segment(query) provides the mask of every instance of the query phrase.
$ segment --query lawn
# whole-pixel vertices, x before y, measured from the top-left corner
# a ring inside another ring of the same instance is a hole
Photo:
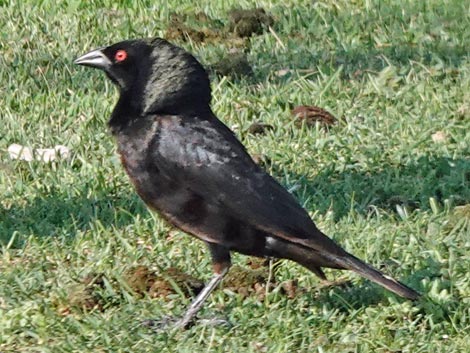
[[[468,351],[470,322],[470,6],[463,0],[396,1],[390,0],[200,1],[0,1],[0,123],[0,352],[461,352]],[[417,303],[404,300],[349,272],[326,271],[333,283],[327,284],[293,262],[283,261],[258,267],[245,256],[235,255],[232,275],[211,297],[199,316],[204,319],[214,316],[228,319],[232,326],[210,326],[199,323],[185,331],[155,332],[141,325],[142,320],[181,314],[191,299],[191,283],[209,280],[211,273],[210,258],[203,244],[168,225],[139,200],[124,173],[106,124],[119,93],[100,71],[73,66],[73,59],[89,50],[127,38],[166,36],[196,55],[209,68],[225,56],[245,52],[253,74],[246,76],[212,74],[213,108],[218,117],[234,130],[252,155],[260,155],[266,169],[297,197],[321,229],[353,253],[424,294]],[[259,33],[243,40],[230,33],[230,10],[236,6],[248,9],[261,6],[272,19]],[[65,144],[71,156],[50,162],[10,159],[7,149],[12,143],[41,149]],[[328,128],[320,124],[298,124],[290,111],[297,105],[316,105],[334,114],[338,123]],[[262,134],[248,133],[253,121],[273,126]]]

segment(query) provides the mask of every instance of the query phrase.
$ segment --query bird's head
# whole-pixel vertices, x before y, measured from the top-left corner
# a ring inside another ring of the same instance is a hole
[[[144,114],[158,113],[175,114],[180,113],[182,109],[198,110],[196,108],[206,108],[210,105],[211,94],[208,76],[201,64],[188,52],[160,38],[154,39],[143,39],[123,41],[106,47],[93,50],[75,60],[75,64],[97,68],[103,70],[112,81],[120,88],[121,98]]]

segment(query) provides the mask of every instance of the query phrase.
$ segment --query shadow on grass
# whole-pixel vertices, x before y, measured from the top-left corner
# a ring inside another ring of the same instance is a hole
[[[420,285],[420,281],[426,278],[431,280],[431,282],[438,281],[441,287],[451,291],[451,285],[449,280],[444,280],[440,272],[440,264],[429,257],[427,263],[433,263],[432,269],[425,268],[416,271],[411,275],[406,278],[399,279],[423,295],[418,300],[411,302],[412,306],[416,309],[409,311],[405,317],[401,318],[392,313],[389,320],[393,321],[402,319],[410,322],[415,321],[426,321],[423,325],[432,325],[445,322],[455,324],[453,317],[462,300],[459,296],[458,291],[445,299],[436,300],[427,294],[430,288],[424,288]],[[372,307],[383,305],[388,306],[388,297],[394,297],[401,302],[409,301],[393,294],[369,281],[365,280],[358,285],[341,286],[322,291],[311,300],[310,306],[328,310],[338,310],[346,314],[356,315],[357,311]]]
[[[46,195],[40,195],[25,204],[12,205],[9,209],[0,208],[0,244],[7,244],[15,231],[19,234],[14,246],[20,246],[25,236],[33,234],[41,237],[56,236],[60,235],[74,237],[77,231],[85,231],[90,229],[93,223],[98,221],[105,227],[114,226],[118,228],[133,223],[135,215],[141,215],[148,218],[148,211],[136,194],[132,192],[116,195],[115,190],[101,190],[98,195],[90,197],[85,196],[88,190],[83,190],[83,196],[71,196],[65,191],[50,193]]]
[[[326,289],[321,289],[313,305],[327,305],[341,310],[348,311],[352,309],[356,310],[361,308],[376,305],[383,301],[389,296],[399,297],[377,284],[363,278],[360,282],[347,282],[341,285],[330,287]],[[426,260],[426,266],[421,269],[413,270],[410,275],[399,278],[400,268],[396,266],[390,269],[380,268],[382,272],[389,275],[422,294],[422,297],[416,302],[427,301],[426,295],[427,289],[422,286],[421,281],[424,279],[438,279],[442,278],[441,270],[442,264],[429,256]],[[402,301],[408,299],[398,299]],[[360,277],[357,273],[355,276]]]
[[[342,66],[341,79],[359,79],[369,72],[378,72],[392,65],[398,68],[407,68],[403,74],[409,73],[410,63],[415,62],[425,66],[443,64],[450,69],[455,69],[451,73],[458,77],[458,67],[467,60],[470,55],[470,50],[464,46],[454,46],[444,43],[434,46],[425,46],[421,47],[414,45],[393,42],[390,46],[379,48],[364,46],[353,49],[339,48],[333,51],[310,50],[304,46],[300,46],[297,50],[282,56],[272,56],[265,58],[269,65],[262,65],[256,72],[256,77],[261,81],[267,77],[272,77],[273,68],[283,69],[288,68],[299,70],[319,70],[326,75],[332,75]],[[314,79],[317,74],[309,74],[309,79]],[[279,81],[283,81],[282,77],[278,79]]]
[[[415,209],[430,209],[430,198],[434,198],[439,203],[449,200],[453,205],[465,204],[470,202],[470,159],[454,159],[445,157],[423,156],[413,163],[396,165],[383,165],[373,170],[365,171],[355,167],[352,161],[349,169],[341,171],[329,169],[320,170],[313,180],[309,180],[300,175],[292,176],[301,183],[301,188],[296,191],[297,196],[305,202],[307,208],[323,214],[329,210],[333,211],[335,220],[345,216],[353,209],[360,214],[372,212],[375,208],[396,211],[398,206],[405,207],[411,211]],[[277,169],[273,167],[275,174]]]
[[[324,75],[330,75],[342,67],[341,78],[346,79],[359,79],[368,72],[378,72],[391,65],[396,66],[402,75],[406,75],[413,62],[427,66],[436,66],[443,69],[450,69],[446,74],[458,76],[457,68],[468,61],[470,50],[466,38],[458,35],[464,31],[467,20],[464,9],[461,5],[448,7],[444,10],[440,7],[433,5],[418,6],[414,3],[397,5],[392,3],[388,4],[377,3],[368,11],[361,11],[355,14],[353,23],[349,12],[354,6],[322,12],[322,17],[314,6],[292,6],[288,8],[280,5],[275,10],[279,17],[274,27],[288,48],[274,56],[271,50],[259,50],[255,53],[256,57],[251,59],[256,65],[255,75],[257,80],[263,81],[268,77],[281,81],[285,79],[273,77],[274,72],[281,69],[307,70],[309,79],[314,79],[320,69]],[[284,28],[280,18],[284,18],[287,13],[294,22]],[[414,29],[409,28],[410,23],[415,23]]]
[[[290,75],[279,77],[273,74],[279,70],[290,69],[299,72],[301,76],[307,75],[309,80],[314,80],[321,75],[331,76],[341,68],[340,79],[345,80],[360,80],[369,73],[377,73],[388,67],[393,66],[397,68],[396,76],[405,76],[409,73],[413,63],[420,67],[425,66],[441,66],[448,69],[442,71],[439,76],[432,76],[436,79],[450,78],[455,81],[459,80],[459,66],[467,61],[470,55],[470,50],[464,46],[455,46],[444,43],[434,46],[419,47],[415,45],[399,43],[394,43],[389,46],[382,48],[363,46],[353,49],[338,48],[332,51],[312,50],[300,45],[297,49],[290,51],[286,54],[274,56],[267,53],[260,53],[249,61],[257,64],[253,76],[242,76],[244,79],[233,77],[228,79],[233,82],[253,89],[257,93],[256,83],[266,81],[269,77],[269,81],[282,84]],[[210,68],[209,64],[205,62],[205,67]],[[217,75],[211,74],[212,80]]]
[[[325,169],[320,171],[313,181],[299,175],[292,175],[292,179],[297,179],[301,187],[296,193],[299,198],[304,201],[307,208],[323,214],[332,209],[335,220],[345,216],[353,209],[360,214],[367,214],[377,208],[396,212],[397,206],[406,207],[410,210],[430,208],[429,198],[434,198],[439,202],[449,199],[456,205],[470,203],[470,160],[441,157],[423,156],[413,163],[402,165],[385,165],[374,171],[364,171],[352,166],[349,170],[339,171]],[[117,194],[115,190],[100,190],[96,196],[90,197],[83,196],[71,197],[65,191],[52,193],[42,196],[38,196],[28,203],[14,205],[7,209],[0,209],[0,241],[7,242],[15,230],[21,234],[34,234],[42,236],[66,235],[73,237],[77,230],[85,231],[97,220],[106,227],[111,226],[121,227],[132,223],[136,214],[147,218],[149,212],[134,192]],[[278,174],[274,165],[274,175]]]

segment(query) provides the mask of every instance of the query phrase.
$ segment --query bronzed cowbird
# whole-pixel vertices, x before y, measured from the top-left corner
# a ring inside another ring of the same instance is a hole
[[[349,253],[321,232],[293,196],[254,162],[232,131],[215,116],[210,107],[211,93],[209,78],[204,68],[190,53],[160,38],[123,41],[110,46],[94,50],[78,58],[74,63],[101,69],[119,87],[120,95],[109,121],[109,127],[116,140],[123,165],[143,201],[171,224],[206,242],[212,257],[214,276],[205,288],[195,299],[185,314],[178,322],[178,326],[184,327],[191,321],[210,293],[219,283],[230,267],[230,253],[233,251],[252,256],[282,258],[292,260],[307,268],[321,278],[326,279],[322,267],[351,270],[401,296],[413,300],[420,296],[417,292],[380,272]]]

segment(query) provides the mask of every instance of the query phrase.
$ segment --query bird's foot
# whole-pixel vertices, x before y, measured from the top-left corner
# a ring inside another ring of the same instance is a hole
[[[232,325],[229,320],[225,318],[215,317],[210,317],[212,318],[200,319],[199,322],[204,326],[217,327],[224,326],[229,328],[233,326]]]
[[[142,326],[149,328],[158,333],[162,332],[188,328],[195,324],[194,320],[188,320],[184,318],[179,318],[166,316],[162,318],[157,320],[151,319],[143,320],[141,323]],[[232,327],[231,323],[227,319],[218,317],[211,317],[213,318],[199,319],[197,323],[203,326],[208,326],[212,327],[221,326]]]
[[[170,331],[174,329],[184,329],[190,327],[189,323],[183,324],[179,318],[169,316],[165,316],[160,319],[148,319],[141,321],[141,325],[147,328],[149,328],[156,332]]]

